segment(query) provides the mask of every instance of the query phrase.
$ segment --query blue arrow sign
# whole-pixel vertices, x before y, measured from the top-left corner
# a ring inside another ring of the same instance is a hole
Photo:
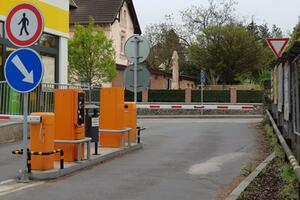
[[[202,85],[204,85],[206,81],[206,75],[204,70],[201,70],[200,79],[201,86]]]
[[[40,57],[37,52],[31,49],[23,48],[17,50],[10,54],[5,63],[4,72],[6,80],[11,88],[12,88],[18,92],[23,93],[31,92],[33,90],[39,85],[42,80],[44,71],[42,62]]]

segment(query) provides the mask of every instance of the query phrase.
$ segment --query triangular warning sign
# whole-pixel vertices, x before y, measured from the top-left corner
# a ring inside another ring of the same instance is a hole
[[[288,44],[289,38],[268,38],[266,39],[269,46],[272,50],[276,57],[280,57],[284,50],[287,44]]]

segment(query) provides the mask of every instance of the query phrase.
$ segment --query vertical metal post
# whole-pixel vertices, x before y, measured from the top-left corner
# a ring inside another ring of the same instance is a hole
[[[28,138],[28,102],[28,93],[24,93],[23,98],[24,98],[23,103],[23,113],[24,117],[23,124],[23,167],[21,171],[20,177],[20,181],[23,182],[27,182],[29,181],[27,164],[27,160]]]
[[[136,49],[135,54],[134,70],[134,102],[137,102],[137,68],[139,60],[139,45],[140,41],[139,41],[138,37],[135,37],[135,44],[136,46],[135,51]]]
[[[98,155],[98,142],[95,142],[95,151],[94,155]]]
[[[92,96],[92,88],[93,87],[89,86],[89,104],[93,103],[92,102],[91,100]]]
[[[128,132],[128,147],[131,147],[131,128]]]
[[[201,105],[203,105],[203,94],[204,86],[201,80]],[[203,115],[203,107],[201,110],[201,115]]]
[[[140,138],[141,128],[139,127],[137,127],[137,132],[138,136],[137,139],[137,143],[140,144]]]

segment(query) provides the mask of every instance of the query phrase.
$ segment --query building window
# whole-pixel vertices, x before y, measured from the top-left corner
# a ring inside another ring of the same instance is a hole
[[[40,46],[51,48],[57,48],[57,39],[58,41],[57,37],[49,34],[44,33],[41,37],[40,41],[39,42]]]
[[[121,36],[120,50],[121,53],[124,53],[125,40],[125,36]]]
[[[42,82],[45,83],[55,83],[55,57],[49,54],[41,53],[41,57],[43,65],[44,65],[44,74]]]
[[[123,24],[126,28],[127,26],[127,12],[125,9],[123,12]]]
[[[44,33],[41,38],[36,44],[31,47],[41,55],[42,61],[44,65],[44,75],[43,82],[52,83],[54,83],[58,81],[59,73],[58,75],[58,71],[59,55],[58,57],[59,49],[59,37],[52,35]],[[4,75],[3,77],[4,71],[4,62],[13,51],[16,50],[12,44],[11,44],[7,38],[4,38],[5,35],[3,29],[3,22],[0,22],[0,81],[4,81]]]
[[[4,34],[4,23],[0,21],[0,37],[3,38]]]

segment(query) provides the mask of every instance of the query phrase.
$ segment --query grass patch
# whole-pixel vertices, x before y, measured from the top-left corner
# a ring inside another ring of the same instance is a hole
[[[285,153],[282,148],[277,136],[274,132],[273,127],[269,123],[267,119],[262,122],[261,127],[263,127],[265,133],[264,140],[262,144],[267,145],[271,147],[270,151],[276,152],[276,158],[270,162],[268,166],[262,171],[239,197],[238,200],[251,200],[256,199],[260,200],[279,199],[292,200],[299,199],[298,195],[298,181],[293,169],[289,162],[286,162],[285,157]],[[253,166],[250,164],[242,167],[242,175],[247,176],[254,170]]]
[[[249,164],[248,164],[243,167],[242,167],[241,171],[241,175],[245,177],[249,176],[255,169],[256,168],[255,164],[251,163]]]
[[[280,196],[285,199],[298,199],[297,180],[297,179],[293,170],[292,166],[284,161],[285,155],[285,154],[281,146],[278,142],[278,139],[274,131],[272,126],[266,123],[264,126],[267,136],[268,140],[276,154],[276,156],[280,158],[280,160],[277,164],[277,168],[278,166],[280,173],[277,175],[283,180],[284,184],[281,189]]]
[[[286,199],[298,199],[297,184],[297,179],[294,173],[293,169],[289,164],[285,163],[281,162],[283,163],[280,163],[280,175],[285,184],[284,185],[280,193],[280,196]]]
[[[285,155],[284,152],[281,147],[279,143],[278,144],[278,139],[276,135],[275,133],[274,135],[273,127],[269,124],[266,123],[264,126],[264,130],[265,129],[268,140],[268,141],[270,144],[277,157],[281,158],[283,159]]]

